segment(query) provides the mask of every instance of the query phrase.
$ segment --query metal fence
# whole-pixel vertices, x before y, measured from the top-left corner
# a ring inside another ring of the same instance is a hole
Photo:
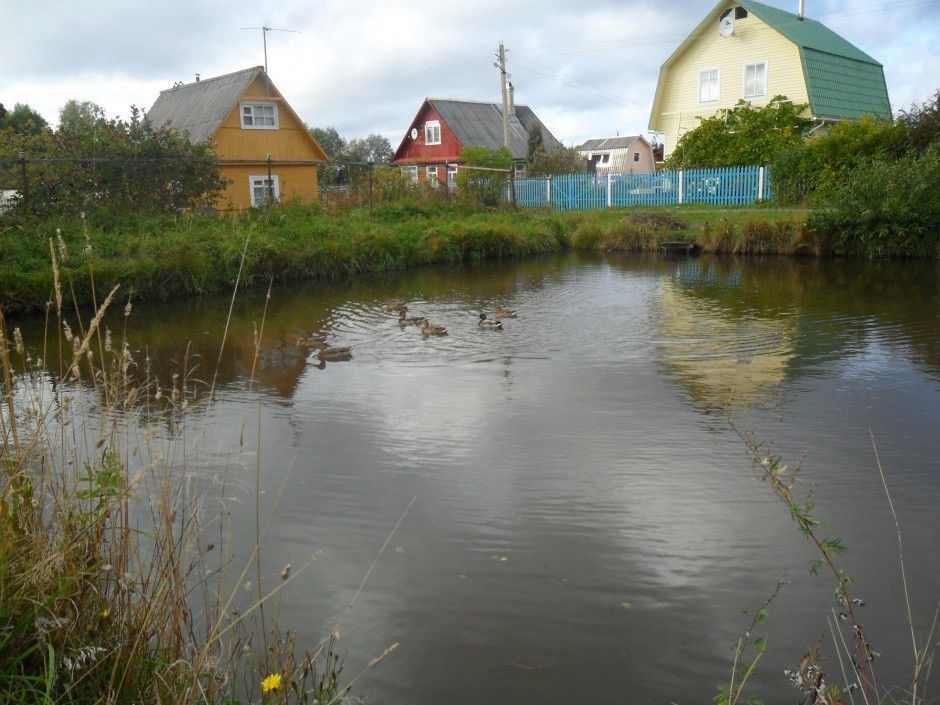
[[[550,206],[559,210],[582,210],[613,207],[699,203],[718,205],[745,205],[772,198],[770,171],[767,167],[744,166],[737,167],[624,174],[573,174],[515,180],[516,204],[524,206]]]

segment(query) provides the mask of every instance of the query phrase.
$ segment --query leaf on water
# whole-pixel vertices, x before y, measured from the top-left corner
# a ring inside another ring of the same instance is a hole
[[[632,603],[628,601],[623,601],[620,606],[625,609],[631,609],[632,607]]]
[[[401,546],[396,546],[395,548],[395,552],[400,554],[404,553],[404,548]]]
[[[508,556],[502,555],[504,556],[500,556],[499,559],[500,562],[504,562],[508,561]]]
[[[757,614],[755,620],[756,623],[759,624],[765,621],[769,617],[769,612],[767,608],[762,608]]]

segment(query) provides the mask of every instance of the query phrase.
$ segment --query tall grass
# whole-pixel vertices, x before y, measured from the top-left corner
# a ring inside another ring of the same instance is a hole
[[[339,703],[356,680],[340,683],[342,667],[330,637],[304,652],[264,609],[309,565],[285,566],[273,576],[261,572],[261,555],[268,521],[258,507],[256,541],[249,555],[236,560],[228,520],[231,489],[247,485],[238,472],[243,457],[208,479],[199,452],[201,433],[192,421],[198,386],[186,366],[167,380],[150,376],[151,359],[133,350],[125,331],[102,328],[106,311],[124,305],[124,324],[132,313],[131,299],[115,284],[84,321],[69,293],[76,288],[65,242],[48,240],[53,282],[41,350],[28,350],[18,329],[9,330],[0,309],[0,626],[0,702],[13,705],[119,703],[234,705],[252,702],[313,704]],[[87,285],[93,300],[99,299],[93,279]],[[374,667],[390,650],[370,662]]]

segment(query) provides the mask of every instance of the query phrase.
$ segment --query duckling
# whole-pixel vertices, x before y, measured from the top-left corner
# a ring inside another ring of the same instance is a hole
[[[407,303],[399,299],[390,299],[385,301],[387,311],[407,311]]]
[[[432,325],[426,319],[421,328],[421,330],[424,336],[444,336],[448,335],[446,327],[439,325]]]
[[[503,325],[500,320],[487,319],[487,314],[480,312],[478,325],[481,330],[502,330]]]
[[[494,311],[494,317],[498,319],[501,318],[513,318],[517,317],[517,312],[514,310],[509,310],[497,305]]]
[[[317,357],[321,362],[330,361],[346,361],[352,359],[351,347],[325,347],[317,352]]]
[[[296,346],[303,351],[308,351],[314,348],[323,348],[326,344],[326,340],[325,336],[319,335],[300,335],[296,341]]]
[[[412,324],[416,325],[420,325],[427,322],[427,318],[419,316],[415,317],[406,317],[406,310],[401,310],[399,316],[399,325],[404,328],[406,326]]]

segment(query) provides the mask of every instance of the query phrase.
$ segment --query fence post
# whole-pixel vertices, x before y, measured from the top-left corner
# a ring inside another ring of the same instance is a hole
[[[548,175],[546,180],[547,192],[547,205],[552,206],[552,175]]]
[[[760,166],[758,173],[758,187],[757,200],[761,202],[764,198],[765,170],[765,166]]]
[[[515,165],[513,165],[510,170],[509,176],[510,196],[510,201],[512,206],[516,207],[515,178]]]
[[[372,161],[369,161],[368,166],[368,189],[369,207],[372,208],[373,206],[373,169],[374,165]]]
[[[678,203],[683,205],[684,201],[684,171],[679,169],[678,176]]]
[[[23,189],[22,193],[23,197],[23,201],[24,215],[28,215],[30,208],[30,195],[27,168],[27,161],[25,151],[21,149],[18,154],[21,169],[22,185]]]
[[[609,209],[612,205],[612,175],[608,170],[607,179],[607,206]]]
[[[272,174],[272,156],[269,152],[267,155],[267,169],[268,191],[268,200],[267,205],[270,206],[274,204],[274,192]]]

